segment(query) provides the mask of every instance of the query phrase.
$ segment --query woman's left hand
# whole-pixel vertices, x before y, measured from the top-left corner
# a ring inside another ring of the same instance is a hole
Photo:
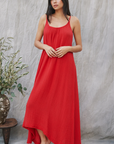
[[[56,49],[56,54],[58,58],[62,57],[63,56],[68,52],[68,50],[67,46],[62,46],[57,48]]]

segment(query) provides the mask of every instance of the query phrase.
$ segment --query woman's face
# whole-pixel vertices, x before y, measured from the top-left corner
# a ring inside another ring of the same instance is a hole
[[[56,10],[62,8],[63,7],[63,3],[62,0],[52,0],[50,1],[53,8],[54,9]]]

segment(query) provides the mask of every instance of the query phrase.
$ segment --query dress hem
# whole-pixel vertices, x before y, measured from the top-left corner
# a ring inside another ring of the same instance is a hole
[[[27,126],[22,126],[22,127],[27,129],[29,133],[29,128],[38,129],[43,131],[44,135],[46,135],[51,142],[55,144],[62,144],[59,142],[54,142],[55,140],[51,137],[50,137],[46,131],[45,130],[45,129],[37,126],[33,126],[25,127]],[[35,138],[34,138],[31,143],[29,142],[25,144],[32,144],[32,142],[34,142]],[[40,138],[40,136],[38,132],[36,129],[38,135],[39,135]],[[39,143],[35,143],[36,144],[41,144]],[[27,140],[28,140],[28,139],[27,138]],[[40,140],[40,142],[41,142],[41,141]],[[50,142],[50,144],[51,144],[51,143]]]

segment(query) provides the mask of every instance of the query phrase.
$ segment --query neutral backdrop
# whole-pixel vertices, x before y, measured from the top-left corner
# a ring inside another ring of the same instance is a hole
[[[114,0],[69,0],[69,3],[71,14],[79,19],[81,27],[81,31],[83,50],[80,52],[74,54],[75,62],[77,70],[78,83],[79,91],[80,115],[81,123],[81,134],[82,144],[114,144]],[[18,80],[23,86],[27,87],[26,97],[22,96],[20,92],[16,89],[14,91],[17,97],[13,98],[13,101],[11,101],[11,106],[10,110],[8,114],[8,118],[16,118],[18,122],[17,126],[11,129],[9,144],[26,144],[28,134],[28,130],[22,128],[26,104],[33,86],[35,77],[37,70],[42,50],[39,49],[34,46],[34,42],[35,38],[40,17],[46,12],[47,8],[47,4],[48,0],[0,0],[0,37],[14,37],[14,40],[12,41],[13,49],[8,53],[15,52],[20,48],[20,54],[19,52],[16,58],[17,60],[22,55],[22,62],[29,65],[23,72],[29,71],[29,74],[25,76]],[[0,144],[3,144],[2,130],[0,128]],[[72,45],[76,45],[74,38]],[[42,40],[43,43],[43,37]]]

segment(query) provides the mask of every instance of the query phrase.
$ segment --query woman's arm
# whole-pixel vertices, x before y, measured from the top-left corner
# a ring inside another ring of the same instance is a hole
[[[67,47],[69,52],[78,52],[82,50],[82,46],[81,35],[81,31],[79,19],[77,17],[73,16],[72,19],[73,31],[76,44],[76,46],[69,46]]]
[[[71,22],[73,29],[74,36],[76,43],[76,45],[74,46],[63,46],[56,49],[57,50],[56,53],[58,57],[59,58],[63,56],[68,52],[80,52],[82,49],[81,32],[80,23],[77,17],[73,16],[72,17]]]
[[[38,27],[35,40],[34,42],[34,46],[40,49],[44,49],[49,57],[53,57],[51,56],[56,57],[56,53],[54,49],[50,46],[41,42],[41,41],[43,34],[46,20],[46,14],[42,15],[39,21]]]
[[[45,49],[45,44],[41,43],[41,40],[43,35],[44,27],[45,19],[45,15],[46,14],[42,15],[39,21],[38,27],[35,40],[34,42],[34,46],[40,49]]]

